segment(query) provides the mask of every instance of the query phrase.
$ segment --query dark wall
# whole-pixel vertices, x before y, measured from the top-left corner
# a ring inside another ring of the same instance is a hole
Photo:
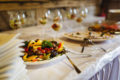
[[[5,30],[11,29],[9,27],[9,16],[7,12],[8,11],[1,11],[0,14],[0,31]]]
[[[109,9],[120,9],[120,0],[102,0],[100,7],[100,13],[104,12],[103,11],[107,14]]]

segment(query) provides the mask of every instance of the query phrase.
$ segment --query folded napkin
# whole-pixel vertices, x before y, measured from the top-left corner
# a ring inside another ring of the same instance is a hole
[[[4,46],[5,44],[8,45],[6,44],[13,40],[17,38],[20,34],[10,34],[0,33],[0,47]]]
[[[26,66],[24,63],[24,62],[20,56],[22,53],[21,51],[22,49],[18,47],[23,45],[22,41],[23,42],[24,41],[16,38],[21,34],[8,34],[0,33],[0,80],[28,80]]]

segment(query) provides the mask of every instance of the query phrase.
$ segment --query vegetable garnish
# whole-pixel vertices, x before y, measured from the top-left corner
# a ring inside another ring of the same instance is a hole
[[[42,44],[42,48],[49,48],[53,47],[52,43],[49,41],[43,41]]]
[[[111,33],[111,34],[115,32],[120,32],[120,29],[118,25],[116,24],[111,24],[105,23],[97,24],[98,23],[94,24],[94,25],[89,27],[88,30],[91,31],[101,32],[106,33]]]
[[[23,57],[22,55],[23,60],[29,62],[34,62],[39,61],[48,60],[52,58],[57,57],[57,56],[65,54],[66,52],[65,48],[63,46],[64,43],[63,42],[57,43],[59,42],[53,41],[43,40],[43,41],[39,39],[34,40],[26,41],[23,43],[25,43],[24,48],[24,52],[25,52]]]

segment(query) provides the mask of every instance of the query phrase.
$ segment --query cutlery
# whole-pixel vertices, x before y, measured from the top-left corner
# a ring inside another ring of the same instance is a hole
[[[89,32],[89,38],[87,39],[88,41],[89,42],[93,45],[95,45],[93,41],[90,39],[89,39],[91,36],[92,32]],[[100,49],[101,49],[105,52],[107,52],[104,48],[100,47]],[[100,36],[102,36],[106,33],[104,33]]]
[[[92,40],[88,38],[88,40],[92,45],[96,45],[95,44]],[[99,48],[105,52],[108,52],[103,48],[101,47]]]
[[[75,70],[78,74],[81,73],[80,69],[78,68],[68,56],[69,55],[65,54],[66,56],[66,57],[71,64],[73,66]]]
[[[89,38],[84,38],[83,41],[84,39],[83,47],[82,45],[81,53],[85,52],[84,51],[86,43],[87,45],[88,39]],[[89,36],[87,37],[91,37],[91,34],[93,33],[89,32]]]
[[[84,38],[84,41],[81,51],[82,54],[84,52],[85,46],[86,45],[88,40],[86,39],[88,38]]]

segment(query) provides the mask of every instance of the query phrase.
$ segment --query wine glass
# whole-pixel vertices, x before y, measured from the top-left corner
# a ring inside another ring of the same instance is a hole
[[[41,16],[39,20],[40,24],[45,25],[48,21],[49,16],[50,12],[49,8],[48,10],[44,12],[42,16]]]
[[[81,29],[79,30],[83,30],[81,31],[85,30],[85,28],[83,24],[84,21],[87,16],[88,12],[88,9],[83,7],[81,7],[76,10],[78,10],[76,18],[76,22],[77,22],[76,26],[79,28]]]
[[[11,28],[13,29],[17,29],[21,27],[21,19],[20,21],[21,18],[19,12],[14,12],[16,13],[10,13],[10,19],[9,23]]]
[[[66,18],[67,18],[64,24],[66,29],[67,29],[67,32],[73,32],[75,29],[75,25],[73,25],[77,22],[74,21],[77,15],[77,9],[74,7],[67,7],[69,8],[65,8],[65,10]]]
[[[26,21],[26,17],[25,12],[21,11],[20,14],[20,16],[21,20],[20,18],[22,26],[25,26]]]
[[[78,11],[74,8],[68,8],[67,11],[67,18],[71,20],[75,19],[77,12]]]
[[[83,20],[83,19],[80,14],[81,13],[79,8],[76,8],[76,16],[75,20],[77,23],[81,23]]]
[[[80,11],[81,9],[80,15],[81,17],[86,18],[88,13],[88,9],[86,8],[81,8]]]
[[[86,18],[88,13],[88,9],[83,7],[82,8],[78,8],[77,11],[77,17],[76,15],[77,19],[76,17],[76,22],[80,23]]]
[[[47,32],[49,28],[48,28],[50,16],[49,17],[50,13],[50,10],[49,9],[44,12],[43,13],[39,20],[39,22],[41,26],[40,28],[41,30],[40,34],[41,32],[41,38],[44,39],[45,39],[47,35],[46,31]]]
[[[62,15],[60,10],[58,9],[52,9],[52,14],[54,24],[55,23],[63,21],[62,20]]]
[[[53,33],[54,37],[52,38],[54,39],[58,37],[61,29],[62,27],[63,18],[61,13],[60,9],[53,9],[51,10],[52,14],[51,12],[53,24],[51,25],[51,29],[52,28],[54,32]]]

